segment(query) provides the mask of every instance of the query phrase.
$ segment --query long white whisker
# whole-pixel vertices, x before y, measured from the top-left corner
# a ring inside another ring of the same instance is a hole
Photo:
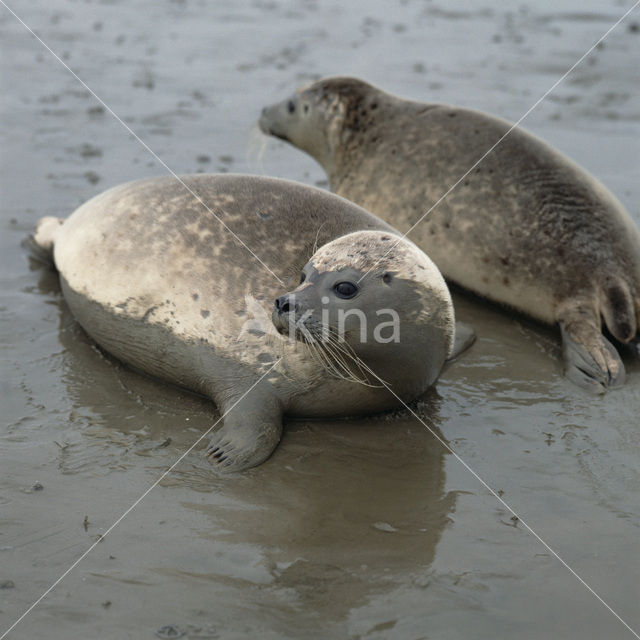
[[[335,351],[333,345],[328,342],[324,342],[323,348],[334,365],[335,370],[340,369],[339,376],[343,379],[366,385],[366,381],[359,378],[355,375],[339,352]]]
[[[354,382],[362,384],[363,382],[356,377],[343,360],[334,353],[328,343],[324,342],[319,344],[319,349],[325,358],[328,365],[327,370],[331,372],[334,376],[347,381]]]
[[[360,384],[367,385],[367,381],[357,378],[346,362],[343,357],[332,349],[322,337],[318,335],[317,327],[307,325],[311,337],[311,341],[305,341],[314,357],[330,375],[339,379]]]
[[[338,342],[334,336],[330,336],[329,340],[324,345],[330,350],[334,358],[338,358],[342,365],[348,371],[351,378],[355,381],[362,385],[374,388],[379,388],[383,385],[376,384],[372,384],[369,380],[366,372],[372,373],[365,363],[355,353],[347,343]],[[347,364],[347,360],[353,362],[360,372],[363,378],[359,378]]]
[[[341,349],[344,354],[345,355],[352,359],[363,372],[367,372],[372,375],[376,379],[380,380],[383,384],[389,384],[384,381],[367,365],[353,350],[351,346],[347,342],[343,341],[342,342],[333,344],[339,349]],[[368,385],[371,386],[379,387],[382,385]]]

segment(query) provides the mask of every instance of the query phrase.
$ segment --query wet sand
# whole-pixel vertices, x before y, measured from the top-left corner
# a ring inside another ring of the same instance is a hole
[[[288,423],[284,440],[270,462],[241,476],[216,478],[198,451],[188,455],[15,629],[7,638],[149,638],[170,624],[190,638],[440,638],[632,638],[632,634],[407,411],[365,420]],[[538,2],[510,7],[493,2],[332,2],[54,1],[10,5],[173,170],[266,173],[326,186],[321,168],[284,143],[263,139],[254,128],[260,109],[306,81],[333,74],[352,74],[406,97],[472,106],[516,121],[624,12],[632,2]],[[2,254],[2,422],[0,426],[0,635],[217,419],[208,401],[133,373],[96,349],[66,310],[55,275],[30,262],[19,243],[43,214],[64,216],[103,188],[165,171],[4,8],[0,7],[2,129],[0,133]],[[414,406],[418,413],[634,630],[639,631],[640,521],[640,362],[627,355],[627,386],[603,397],[590,397],[563,379],[558,333],[456,292],[456,311],[479,335],[473,349],[446,369],[436,387]],[[640,223],[640,14],[636,11],[522,124],[569,155],[606,183]]]

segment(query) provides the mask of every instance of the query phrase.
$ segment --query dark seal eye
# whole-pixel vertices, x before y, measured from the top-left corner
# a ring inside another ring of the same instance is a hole
[[[337,283],[334,287],[334,291],[338,297],[346,299],[352,298],[358,292],[358,287],[353,283],[344,281]]]
[[[294,113],[296,107],[295,106],[294,102],[290,100],[288,103],[288,110],[290,114]]]
[[[306,275],[303,271],[301,274],[300,283],[301,285],[306,279]]]

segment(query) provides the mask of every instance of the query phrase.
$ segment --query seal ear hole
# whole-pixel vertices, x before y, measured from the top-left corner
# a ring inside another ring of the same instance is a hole
[[[385,273],[382,277],[383,282],[386,284],[390,284],[392,278],[391,274],[387,273]]]
[[[309,105],[308,104],[304,104],[304,105],[303,109],[304,113],[308,113],[309,109]]]

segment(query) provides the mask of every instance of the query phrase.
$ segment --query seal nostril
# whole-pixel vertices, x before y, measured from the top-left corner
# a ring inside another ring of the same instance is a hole
[[[263,107],[262,111],[261,112],[261,113],[263,116],[266,115],[267,111],[267,107]]]
[[[293,311],[297,311],[298,306],[295,302],[291,297],[287,295],[283,295],[275,300],[275,307],[278,312],[284,314],[289,313]]]

